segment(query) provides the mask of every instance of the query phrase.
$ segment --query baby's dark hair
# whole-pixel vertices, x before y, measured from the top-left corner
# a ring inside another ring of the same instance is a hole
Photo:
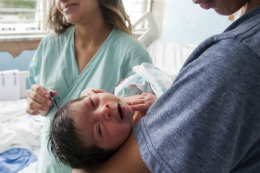
[[[57,111],[50,126],[50,130],[48,142],[48,149],[53,153],[55,157],[59,162],[71,167],[79,169],[82,168],[86,168],[103,162],[107,160],[115,151],[108,151],[100,148],[96,146],[88,147],[84,144],[83,140],[80,139],[80,135],[77,133],[78,129],[76,129],[74,120],[68,115],[72,115],[74,112],[70,106],[74,103],[83,99],[82,97],[78,99],[72,100],[68,102]]]

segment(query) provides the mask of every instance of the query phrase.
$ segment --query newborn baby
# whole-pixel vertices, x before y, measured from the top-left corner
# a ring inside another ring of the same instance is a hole
[[[129,97],[118,97],[108,93],[100,93],[89,96],[84,96],[78,99],[72,100],[67,103],[58,110],[51,124],[49,136],[49,147],[54,155],[61,162],[74,168],[82,168],[101,163],[108,159],[127,139],[132,130],[133,125],[139,121],[144,116],[151,105],[156,101],[157,97],[152,94],[146,93]]]

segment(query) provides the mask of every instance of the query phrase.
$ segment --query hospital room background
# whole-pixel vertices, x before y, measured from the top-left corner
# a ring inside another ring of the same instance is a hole
[[[159,31],[159,37],[164,40],[167,41],[180,44],[192,44],[197,45],[210,36],[220,33],[233,22],[226,16],[219,16],[212,10],[204,11],[206,10],[201,10],[199,6],[193,4],[192,0],[123,0],[125,3],[125,7],[132,20],[132,24],[139,17],[147,11],[151,11],[156,21]],[[8,12],[8,8],[2,7],[0,5],[0,24],[1,22],[0,31],[0,71],[14,69],[18,69],[22,71],[28,71],[29,63],[35,52],[35,48],[31,51],[31,47],[37,47],[36,45],[32,46],[33,43],[28,43],[29,50],[25,47],[26,41],[21,42],[26,39],[27,35],[22,38],[20,37],[13,31],[8,30],[8,24],[12,24],[9,18],[3,15],[10,14],[17,14],[13,11]],[[8,45],[8,50],[18,49],[22,52],[14,53],[14,56],[5,50]],[[143,3],[148,3],[147,8],[135,8],[143,5]],[[21,46],[26,48],[22,51],[16,46]],[[17,63],[14,64],[13,58],[17,58]],[[13,21],[20,24],[23,24],[15,19]],[[17,1],[15,0],[5,0],[8,1]],[[18,43],[14,43],[16,39]],[[135,13],[138,9],[138,14]],[[10,33],[9,35],[5,33]]]
[[[45,24],[47,18],[48,4],[48,0],[1,0],[0,5],[0,77],[1,81],[0,86],[0,170],[6,169],[10,168],[9,172],[35,172],[37,157],[40,145],[40,133],[44,118],[40,116],[29,116],[25,111],[27,105],[26,98],[26,89],[31,88],[27,78],[30,61],[33,57],[41,39],[47,34],[50,33]],[[130,17],[131,22],[135,25],[135,33],[140,42],[144,44],[151,56],[155,66],[164,70],[174,78],[188,56],[202,41],[211,36],[220,33],[235,20],[239,17],[239,12],[229,16],[219,16],[212,10],[201,10],[199,6],[193,4],[192,0],[123,0],[126,11]],[[11,76],[17,74],[16,87],[3,87],[4,83],[6,86],[8,79],[3,79],[10,73]],[[16,159],[7,163],[5,159],[9,157],[8,155],[15,155]],[[144,14],[149,14],[147,19],[140,20]],[[10,153],[6,153],[12,149],[18,149]],[[16,164],[20,158],[20,164]],[[4,167],[2,163],[6,164]]]

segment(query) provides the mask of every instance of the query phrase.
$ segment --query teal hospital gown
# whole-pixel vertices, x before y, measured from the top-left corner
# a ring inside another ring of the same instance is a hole
[[[99,88],[108,92],[112,93],[114,88],[119,80],[133,74],[132,67],[145,62],[151,63],[150,57],[144,46],[143,46],[134,38],[114,27],[111,33],[85,68],[80,74],[75,57],[74,36],[75,27],[71,27],[64,33],[55,37],[51,34],[46,37],[42,40],[30,65],[29,74],[29,78],[30,84],[38,84],[47,89],[53,89],[58,91],[57,101],[60,107],[68,101],[79,97],[81,92],[86,88]],[[42,132],[41,143],[41,147],[37,165],[37,172],[48,173],[64,173],[71,172],[73,169],[57,162],[51,152],[47,148],[47,140],[50,123],[54,116],[56,109],[52,107],[46,118]]]

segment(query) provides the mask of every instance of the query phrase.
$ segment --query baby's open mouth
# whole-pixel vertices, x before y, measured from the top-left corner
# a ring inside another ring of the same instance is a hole
[[[122,121],[123,120],[127,117],[127,110],[125,106],[120,104],[119,102],[118,104],[118,113]]]

